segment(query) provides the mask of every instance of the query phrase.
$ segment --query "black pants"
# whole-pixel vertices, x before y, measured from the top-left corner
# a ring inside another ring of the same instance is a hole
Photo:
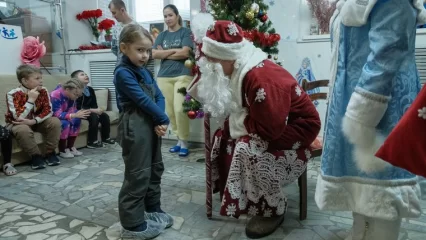
[[[3,164],[11,163],[12,147],[12,135],[9,135],[6,139],[2,140],[1,141],[1,152],[3,159]]]
[[[120,222],[124,228],[130,228],[137,227],[145,221],[144,216],[145,209],[160,206],[161,190],[160,185],[164,167],[162,160],[161,147],[161,138],[155,134],[152,118],[139,110],[129,111],[124,110],[120,115],[120,119],[118,127],[118,135],[117,140],[122,148],[122,156],[125,164],[124,181],[119,194],[119,210]]]
[[[99,115],[95,113],[91,113],[89,117],[86,119],[89,121],[88,138],[88,143],[92,143],[98,140],[99,123],[101,123],[101,136],[102,140],[107,140],[110,136],[110,121],[109,116],[105,113],[101,113],[103,114]]]

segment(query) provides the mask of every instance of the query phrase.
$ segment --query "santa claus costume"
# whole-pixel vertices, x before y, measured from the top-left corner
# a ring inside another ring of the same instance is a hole
[[[202,78],[196,78],[188,89],[189,93],[203,102],[205,110],[215,117],[226,119],[222,127],[215,132],[212,150],[212,175],[215,189],[221,193],[222,205],[219,214],[238,218],[242,213],[253,216],[246,226],[246,233],[249,238],[259,238],[271,234],[283,221],[287,206],[287,200],[282,186],[293,182],[305,171],[307,163],[311,156],[309,147],[316,137],[321,127],[319,116],[309,97],[286,70],[267,59],[267,55],[244,38],[242,29],[231,21],[216,21],[211,25],[202,41],[202,52],[207,58],[201,58],[198,63]]]
[[[422,0],[372,0],[368,1],[340,0],[331,21],[332,53],[330,96],[325,128],[324,143],[321,167],[321,173],[318,178],[315,200],[320,210],[337,211],[353,211],[354,221],[352,233],[347,239],[358,240],[362,239],[371,240],[397,240],[402,218],[410,218],[419,217],[422,211],[419,202],[419,186],[415,175],[403,169],[391,165],[374,156],[389,134],[415,99],[420,89],[419,78],[415,58],[416,23],[425,22],[426,14]]]

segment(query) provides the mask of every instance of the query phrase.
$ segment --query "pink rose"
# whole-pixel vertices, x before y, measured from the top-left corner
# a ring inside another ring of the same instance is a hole
[[[39,59],[43,57],[44,56],[46,52],[46,48],[44,44],[44,40],[41,44],[38,37],[29,36],[23,39],[24,42],[21,54],[21,62],[24,64],[29,64],[34,65],[40,68],[40,64]]]

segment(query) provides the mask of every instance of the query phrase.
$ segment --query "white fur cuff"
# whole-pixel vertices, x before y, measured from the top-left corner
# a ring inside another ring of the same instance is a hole
[[[376,94],[357,88],[356,88],[352,95],[348,104],[347,109],[345,115],[367,127],[375,128],[379,123],[387,110],[389,98],[381,95]]]
[[[342,124],[342,130],[344,135],[348,140],[354,146],[353,151],[353,159],[357,165],[360,170],[367,173],[371,173],[381,171],[390,165],[390,164],[374,156],[378,150],[384,143],[385,137],[379,135],[374,127],[370,127],[364,126],[358,122],[352,119],[347,116],[344,116]]]

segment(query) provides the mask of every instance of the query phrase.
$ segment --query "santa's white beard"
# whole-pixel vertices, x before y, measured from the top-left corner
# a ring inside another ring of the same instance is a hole
[[[217,118],[222,120],[229,116],[230,113],[235,110],[237,105],[233,99],[233,92],[229,85],[230,83],[230,78],[225,75],[222,67],[220,63],[212,63],[208,61],[204,58],[201,58],[198,64],[200,68],[201,76],[197,88],[200,99],[203,104],[204,111],[210,113],[212,117]]]

